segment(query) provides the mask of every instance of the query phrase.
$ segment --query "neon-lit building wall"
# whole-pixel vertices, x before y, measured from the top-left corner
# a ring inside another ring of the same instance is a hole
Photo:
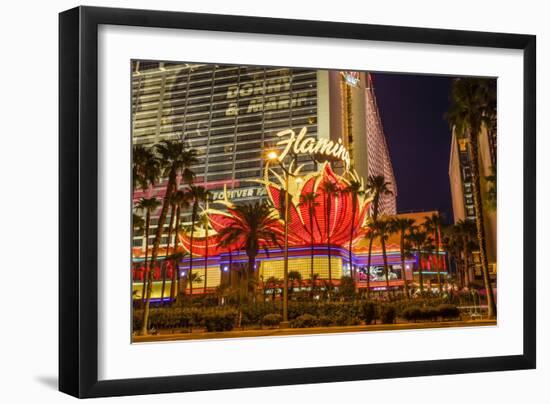
[[[344,72],[293,68],[134,61],[132,65],[132,141],[134,145],[150,146],[162,140],[183,136],[198,153],[199,163],[190,168],[196,173],[196,185],[201,185],[210,190],[215,199],[221,199],[226,185],[231,201],[240,202],[266,197],[265,188],[250,181],[261,177],[266,150],[275,148],[277,131],[290,128],[297,130],[307,127],[307,137],[341,139],[352,153],[352,160],[358,173],[365,179],[370,175],[383,174],[392,185],[394,195],[382,197],[380,214],[395,214],[397,191],[389,154],[377,107],[371,77],[365,72],[347,72],[358,80],[352,85],[345,80]],[[166,183],[161,183],[148,192],[136,191],[133,196],[135,203],[140,197],[163,196]],[[307,155],[299,155],[298,162],[305,165],[301,173],[316,171],[319,165]],[[133,248],[144,250],[143,235],[139,231],[133,237]],[[150,239],[152,243],[158,222],[158,211],[152,215]],[[191,212],[185,209],[181,214],[181,223],[190,223]],[[161,241],[161,246],[167,245],[167,230]],[[341,172],[342,168],[334,165],[336,171]],[[168,223],[162,225],[167,229]]]

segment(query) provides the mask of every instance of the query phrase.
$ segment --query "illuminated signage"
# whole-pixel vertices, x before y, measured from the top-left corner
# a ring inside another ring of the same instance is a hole
[[[252,197],[262,197],[267,195],[267,190],[263,187],[248,187],[246,188],[240,188],[224,191],[226,190],[215,191],[211,191],[212,195],[214,201],[226,199],[224,197],[224,192],[226,192],[228,198],[231,199],[247,198]]]
[[[356,87],[357,87],[360,81],[360,76],[359,72],[349,71],[345,71],[341,73],[346,83],[351,86]]]
[[[296,154],[308,154],[318,156],[322,156],[329,159],[333,158],[343,161],[348,170],[350,166],[350,157],[349,152],[343,144],[341,137],[335,142],[331,140],[322,138],[318,139],[311,137],[306,138],[307,128],[303,127],[297,136],[293,129],[288,129],[278,132],[277,136],[282,139],[277,142],[277,146],[284,146],[284,149],[277,159],[282,162],[287,154],[291,151]]]
[[[288,92],[290,89],[290,76],[284,76],[258,82],[254,84],[248,83],[228,87],[226,98],[228,100],[234,100],[245,99],[251,96],[255,97],[250,100],[245,110],[247,114],[273,110],[277,110],[300,107],[305,104],[307,98],[305,93],[294,93],[291,98],[288,94],[276,94],[280,92]],[[239,102],[230,102],[225,113],[226,116],[234,116],[239,115]]]

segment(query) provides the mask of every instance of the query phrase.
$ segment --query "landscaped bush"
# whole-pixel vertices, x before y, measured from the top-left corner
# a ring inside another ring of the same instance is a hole
[[[420,314],[420,318],[424,320],[435,321],[439,316],[439,312],[437,308],[433,307],[423,307]]]
[[[417,306],[412,306],[405,308],[401,313],[401,317],[406,320],[408,321],[412,321],[416,322],[416,321],[421,319],[421,308]]]
[[[274,327],[279,326],[282,320],[282,316],[280,314],[272,313],[273,314],[268,314],[263,317],[262,322],[263,326]]]
[[[290,322],[291,329],[292,328],[305,328],[314,327],[318,325],[318,318],[309,314],[305,314],[300,316],[299,316]]]
[[[396,310],[394,306],[390,304],[384,304],[386,305],[381,305],[379,310],[380,312],[380,318],[382,323],[385,324],[392,324],[395,322],[396,316]]]
[[[323,315],[321,316],[320,316],[318,320],[319,326],[326,327],[331,326],[335,324],[334,319],[329,316]]]
[[[370,301],[367,301],[362,305],[361,310],[360,317],[365,323],[367,325],[371,324],[372,322],[376,320],[377,316],[377,307],[375,303]]]
[[[226,309],[220,310],[214,309],[204,313],[203,319],[205,328],[209,332],[231,331],[234,327],[237,316],[237,312],[232,309]]]
[[[336,316],[334,320],[334,324],[338,326],[349,326],[356,325],[360,324],[360,319],[357,317],[344,314],[339,314],[341,315]]]
[[[450,304],[442,304],[437,307],[439,313],[439,317],[440,316],[445,319],[455,319],[461,316],[458,308],[454,305]]]

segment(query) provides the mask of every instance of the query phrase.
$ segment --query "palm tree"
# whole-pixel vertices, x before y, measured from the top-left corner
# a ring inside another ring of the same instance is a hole
[[[176,218],[174,228],[175,235],[174,246],[174,255],[178,254],[179,239],[178,234],[180,230],[181,224],[181,210],[189,208],[189,195],[186,191],[178,190],[173,194],[172,201],[176,208],[176,213],[175,211]],[[174,270],[172,271],[172,275],[170,293],[170,300],[174,301],[176,294],[176,283],[179,279],[179,272],[177,263],[179,260],[174,261]],[[169,240],[170,243],[170,237]]]
[[[436,268],[438,281],[438,285],[439,293],[442,294],[442,283],[440,269],[440,256],[439,256],[441,240],[441,217],[438,213],[434,213],[430,216],[425,216],[425,220],[423,225],[427,232],[432,232],[435,245],[436,253]]]
[[[142,294],[142,304],[145,300],[145,298],[147,287],[148,282],[150,282],[149,277],[150,269],[149,271],[147,260],[148,262],[149,240],[149,234],[151,217],[151,213],[155,211],[162,203],[156,198],[141,198],[135,207],[142,212],[144,211],[146,216],[145,221],[145,246],[144,265],[145,273],[144,271]]]
[[[355,219],[357,212],[358,201],[359,197],[363,195],[365,191],[364,190],[361,182],[354,178],[352,178],[347,185],[342,191],[345,194],[349,194],[352,200],[352,213],[350,230],[350,234],[348,250],[349,255],[348,260],[350,268],[351,277],[355,286],[356,279],[353,265],[352,260],[352,247],[353,241],[355,237],[355,229],[354,225]]]
[[[478,243],[483,279],[487,293],[488,313],[489,318],[494,318],[497,313],[488,266],[484,220],[480,181],[479,152],[479,135],[483,126],[492,129],[496,120],[496,81],[492,80],[473,78],[461,78],[453,80],[451,106],[447,114],[447,118],[452,129],[459,135],[466,136],[469,144],[468,149],[472,171],[472,186]]]
[[[329,288],[332,289],[332,276],[331,253],[331,238],[330,217],[332,208],[331,197],[333,196],[337,197],[340,191],[338,185],[330,181],[327,181],[322,184],[321,188],[325,196],[325,219],[327,240],[328,252],[328,266]],[[328,295],[330,299],[330,292]]]
[[[182,177],[185,181],[190,182],[194,175],[190,168],[190,166],[198,162],[195,149],[189,149],[183,140],[164,140],[154,146],[159,157],[160,165],[164,176],[167,177],[167,184],[153,244],[151,256],[151,267],[155,266],[168,210],[171,200],[172,194],[176,191],[178,175]],[[147,290],[143,317],[141,335],[147,335],[149,315],[149,307],[151,292],[150,286]]]
[[[208,202],[210,197],[210,193],[206,190],[206,199],[205,197],[206,209],[201,220],[205,230],[205,246],[204,269],[204,282],[203,293],[207,294],[206,293],[207,285],[208,260],[208,240],[209,240],[208,236],[209,226],[210,224],[207,212],[208,208]]]
[[[200,204],[206,200],[208,196],[208,191],[204,187],[200,186],[193,186],[192,184],[189,188],[188,195],[189,200],[192,205],[192,212],[190,234],[190,246],[189,248],[191,252],[189,260],[189,273],[192,273],[193,267],[193,256],[192,252],[193,250],[194,236],[195,226],[198,219],[198,213]]]
[[[394,194],[391,189],[391,183],[385,181],[385,177],[382,175],[377,175],[375,176],[369,176],[366,187],[368,191],[372,196],[372,208],[371,225],[375,225],[378,217],[380,205],[380,197]],[[372,247],[374,236],[373,232],[369,232],[368,262],[367,263],[367,297],[369,297],[370,291],[370,269],[371,263]]]
[[[471,266],[468,264],[474,260],[470,258],[473,250],[478,248],[477,240],[476,225],[472,221],[466,220],[459,220],[455,225],[457,233],[457,236],[461,238],[462,242],[461,244],[463,249],[463,264],[464,280],[467,287],[472,280],[469,268]]]
[[[380,241],[382,249],[384,271],[386,282],[387,295],[389,299],[390,294],[389,273],[389,267],[387,258],[386,243],[390,235],[393,231],[393,229],[391,221],[383,218],[377,220],[374,224],[374,231],[375,237],[378,237]]]
[[[265,281],[264,286],[264,290],[268,290],[271,289],[272,291],[272,301],[276,300],[275,299],[277,289],[279,288],[282,283],[282,280],[273,276],[271,276]]]
[[[310,192],[300,196],[300,205],[306,205],[309,213],[310,244],[310,279],[313,279],[314,261],[314,230],[313,225],[314,217],[316,220],[315,211],[315,207],[320,203],[316,202],[317,194],[314,192]]]
[[[408,286],[408,281],[406,277],[405,264],[405,259],[407,254],[407,250],[408,236],[411,232],[415,223],[415,220],[408,218],[403,218],[397,217],[392,220],[392,224],[394,232],[398,232],[400,235],[400,245],[401,265],[402,273],[404,284],[404,290],[406,298],[408,299],[410,298]]]
[[[416,253],[417,257],[418,267],[417,267],[419,278],[419,286],[421,295],[424,291],[424,286],[423,273],[421,263],[424,251],[427,245],[429,245],[430,239],[427,233],[416,226],[413,226],[410,231],[409,238],[412,247]]]
[[[294,292],[294,288],[297,283],[301,288],[302,284],[302,276],[300,272],[298,271],[290,271],[288,274],[288,279],[291,286],[290,289],[291,292]]]
[[[132,181],[133,189],[141,188],[144,191],[157,182],[161,172],[160,162],[155,153],[153,148],[146,148],[140,144],[133,147],[132,156]]]
[[[244,249],[248,257],[248,262],[247,279],[254,275],[256,261],[256,257],[260,248],[264,248],[267,253],[267,247],[268,243],[280,246],[280,235],[274,231],[279,222],[278,215],[274,213],[267,203],[262,201],[248,204],[235,205],[232,210],[232,214],[225,228],[218,232],[218,239],[220,243],[230,244],[239,250]],[[245,284],[250,285],[249,280]],[[247,287],[247,293],[251,292]]]

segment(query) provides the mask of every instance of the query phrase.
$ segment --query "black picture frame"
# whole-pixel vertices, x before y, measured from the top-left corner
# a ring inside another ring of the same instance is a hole
[[[526,35],[329,22],[143,10],[78,7],[61,13],[59,20],[59,228],[59,390],[80,398],[299,384],[510,370],[536,368],[536,244],[535,240],[536,212],[535,150],[536,92],[536,36]],[[430,44],[518,49],[524,52],[523,128],[524,156],[523,217],[524,221],[523,238],[523,353],[519,355],[340,366],[288,369],[98,381],[98,137],[98,28],[100,24],[235,32]]]

